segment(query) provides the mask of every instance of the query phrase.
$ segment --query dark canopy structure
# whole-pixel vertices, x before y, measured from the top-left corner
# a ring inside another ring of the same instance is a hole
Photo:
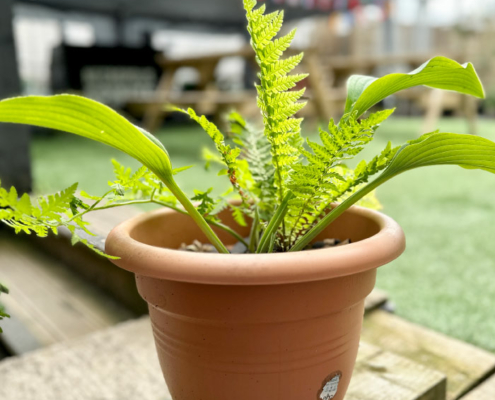
[[[207,24],[214,28],[221,30],[226,28],[243,29],[245,22],[242,0],[118,0],[13,0],[20,4],[41,5],[62,11],[74,11],[104,14],[124,19],[137,17],[157,19],[173,23],[196,23]],[[305,2],[301,1],[299,5],[290,5],[280,2],[264,1],[269,9],[285,9],[287,19],[299,18],[316,14],[329,13],[329,8],[303,6]]]

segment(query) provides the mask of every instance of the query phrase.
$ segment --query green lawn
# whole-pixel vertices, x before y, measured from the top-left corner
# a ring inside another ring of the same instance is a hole
[[[400,259],[380,269],[377,286],[386,290],[397,307],[397,313],[410,320],[491,350],[495,352],[495,247],[492,242],[495,237],[495,176],[479,171],[469,171],[456,167],[436,167],[409,172],[393,180],[378,190],[379,197],[384,206],[384,212],[396,219],[405,230],[408,242],[406,252]],[[89,192],[102,193],[112,175],[109,159],[113,157],[131,166],[138,166],[136,162],[110,148],[70,135],[58,135],[54,137],[38,137],[33,140],[32,150],[36,191],[40,193],[56,191],[78,180],[81,188]],[[179,183],[190,193],[193,188],[206,189],[215,185],[219,192],[228,186],[226,179],[204,171],[200,157],[200,147],[210,144],[208,136],[194,126],[172,126],[157,135],[168,149],[175,167],[196,164],[196,168],[184,172],[178,178]],[[421,124],[421,119],[395,118],[384,124],[364,157],[369,158],[390,140],[397,144],[418,136]],[[457,119],[444,119],[439,126],[443,131],[460,132],[468,131],[464,121]],[[479,124],[479,134],[495,140],[495,121],[482,120]]]

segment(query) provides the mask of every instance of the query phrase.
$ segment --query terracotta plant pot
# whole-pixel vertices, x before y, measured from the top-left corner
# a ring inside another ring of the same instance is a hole
[[[161,210],[139,216],[119,225],[109,235],[106,246],[108,253],[121,257],[115,264],[135,273],[139,292],[148,303],[158,355],[166,382],[174,400],[342,400],[348,387],[357,353],[366,297],[375,285],[376,268],[398,257],[404,251],[405,241],[401,228],[391,219],[379,213],[354,206],[330,226],[318,240],[329,238],[351,239],[353,243],[345,246],[292,253],[230,255],[197,253],[173,250],[194,240],[207,241],[189,216],[167,210]],[[223,214],[222,220],[247,237],[248,229],[238,227],[229,215]],[[233,239],[222,231],[216,231],[225,244],[233,244]]]

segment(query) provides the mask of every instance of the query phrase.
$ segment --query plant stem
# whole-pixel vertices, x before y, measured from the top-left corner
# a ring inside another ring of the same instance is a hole
[[[111,204],[91,209],[90,211],[97,211],[121,206],[141,204],[155,204],[163,206],[185,215],[189,215],[189,213],[183,209],[182,209],[171,204],[152,199],[147,200],[130,200],[130,201]],[[205,221],[210,225],[215,226],[225,231],[247,247],[248,245],[244,238],[238,233],[228,226],[216,221],[209,221]],[[77,217],[81,216],[86,213],[86,211],[77,215]]]
[[[254,208],[254,218],[252,223],[250,235],[249,240],[248,250],[250,253],[254,253],[256,249],[258,242],[259,238],[259,234],[260,220],[259,215],[258,208],[256,205]]]
[[[388,180],[394,175],[390,176],[384,174],[356,192],[331,211],[317,224],[307,233],[296,242],[293,247],[289,249],[290,252],[302,250],[314,239],[329,225],[334,221],[355,203],[372,191],[377,187]]]
[[[275,212],[263,234],[258,246],[256,253],[262,253],[267,252],[270,246],[270,241],[272,237],[276,232],[279,227],[283,221],[286,214],[288,210],[288,205],[290,200],[294,197],[293,193],[289,191],[285,196],[283,200],[280,205]]]
[[[184,193],[179,187],[174,180],[171,179],[167,181],[167,186],[169,189],[183,206],[187,212],[207,237],[211,244],[217,249],[219,253],[230,254],[229,250],[228,250],[208,224],[202,215],[198,212],[196,208]]]

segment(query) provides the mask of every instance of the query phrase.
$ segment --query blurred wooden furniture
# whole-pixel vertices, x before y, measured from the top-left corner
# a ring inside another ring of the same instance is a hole
[[[248,114],[256,109],[256,92],[253,88],[240,91],[222,91],[216,85],[214,76],[215,70],[222,59],[229,57],[241,57],[256,68],[253,50],[248,46],[236,51],[204,56],[193,57],[178,59],[170,59],[160,56],[158,61],[163,70],[158,86],[152,97],[145,99],[135,99],[129,104],[133,108],[140,107],[144,109],[144,125],[147,130],[154,131],[160,126],[167,111],[165,107],[169,104],[180,106],[192,106],[198,113],[216,115],[228,108],[234,108],[240,111],[247,110]],[[321,119],[327,120],[332,114],[332,102],[345,103],[345,90],[333,88],[333,82],[323,71],[321,63],[316,52],[311,49],[305,52],[305,56],[299,69],[311,73],[307,80],[309,88],[305,96],[317,116]],[[195,91],[181,91],[173,90],[173,83],[176,72],[182,67],[193,67],[199,72],[199,81]]]
[[[346,82],[349,76],[354,74],[373,75],[392,72],[400,68],[405,72],[413,70],[437,54],[437,51],[405,51],[401,53],[384,53],[377,48],[380,41],[379,26],[375,24],[354,29],[347,37],[339,37],[329,28],[327,19],[317,22],[307,49],[291,49],[292,54],[304,50],[305,56],[297,72],[309,72],[309,76],[304,83],[308,89],[305,97],[309,102],[308,107],[301,111],[301,115],[315,116],[320,120],[328,121],[330,117],[338,118],[344,109],[346,94]],[[254,53],[248,45],[238,50],[210,55],[175,59],[168,59],[160,55],[158,61],[163,70],[160,81],[154,94],[148,98],[133,101],[132,105],[143,110],[145,127],[152,132],[160,126],[166,112],[165,105],[192,106],[200,114],[218,115],[230,106],[253,115],[257,113],[254,99],[256,95],[255,90],[244,90],[235,92],[219,90],[215,82],[215,71],[220,61],[228,57],[241,57],[256,70]],[[418,89],[399,94],[399,98],[405,98],[415,103],[417,107],[428,111],[425,127],[435,125],[442,112],[451,107],[469,117],[471,131],[475,131],[476,105],[471,101],[463,101],[459,104],[450,100],[454,97],[450,93],[445,96],[430,95],[428,91]],[[174,78],[178,70],[184,67],[197,69],[199,76],[198,86],[192,91],[173,90]],[[461,51],[454,51],[451,45],[443,54],[458,60],[463,58]]]
[[[486,51],[493,36],[483,31],[467,33],[454,28],[432,28],[429,34],[429,42],[419,47],[426,50],[417,50],[417,32],[414,28],[403,26],[395,28],[388,26],[389,30],[379,23],[357,24],[348,35],[336,35],[331,18],[318,21],[312,39],[315,51],[318,55],[323,73],[332,80],[334,88],[344,88],[349,76],[355,74],[378,76],[397,71],[410,72],[434,56],[443,55],[462,63],[468,61],[474,62],[483,81],[489,81],[492,74],[487,62],[479,59],[482,54],[486,59]],[[406,100],[424,113],[425,117],[421,133],[435,131],[439,119],[446,110],[467,118],[470,134],[476,134],[477,106],[479,100],[458,93],[434,91],[422,88],[413,88],[395,95],[399,99]],[[396,49],[400,49],[400,53],[391,51],[386,46]],[[385,46],[384,34],[390,43]]]
[[[214,72],[220,61],[227,57],[241,57],[254,62],[254,56],[251,48],[245,47],[240,50],[205,56],[191,57],[179,59],[168,59],[163,56],[159,56],[158,63],[162,68],[163,72],[153,97],[145,99],[140,102],[144,107],[144,125],[147,130],[154,131],[161,125],[168,104],[180,106],[192,106],[200,113],[206,114],[215,113],[220,109],[231,106],[240,108],[254,99],[256,93],[252,90],[237,92],[220,91],[215,84]],[[176,72],[182,67],[191,67],[197,69],[199,76],[199,81],[195,91],[173,91],[173,83]],[[133,104],[140,103],[134,100]]]

